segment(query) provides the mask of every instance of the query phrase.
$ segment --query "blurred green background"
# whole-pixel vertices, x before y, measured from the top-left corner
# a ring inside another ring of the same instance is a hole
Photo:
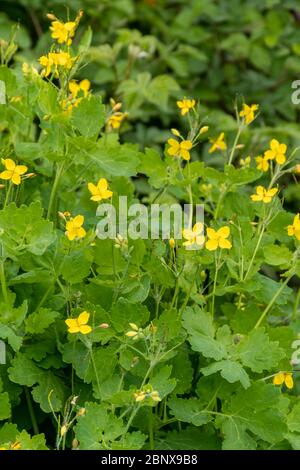
[[[53,0],[1,0],[0,37],[8,40],[15,22],[20,24],[15,40],[19,47],[12,66],[18,67],[25,61],[38,66],[37,57],[47,52],[53,43],[46,14],[50,11],[62,20],[74,19],[79,9],[84,9],[84,14],[72,48],[82,44],[89,45],[85,53],[85,66],[81,69],[79,78],[90,78],[94,92],[100,92],[107,103],[110,97],[123,101],[122,111],[129,111],[129,118],[121,128],[122,140],[138,142],[141,146],[162,146],[170,135],[170,127],[183,127],[184,123],[176,108],[176,99],[185,96],[200,100],[202,116],[215,133],[226,131],[230,142],[236,129],[234,106],[236,97],[249,103],[259,103],[260,115],[252,126],[251,144],[246,132],[244,138],[245,148],[241,156],[259,154],[273,136],[293,146],[300,145],[299,120],[300,106],[292,103],[292,82],[300,77],[300,4],[299,0],[178,0]],[[300,201],[299,185],[287,184],[285,194],[286,201]]]

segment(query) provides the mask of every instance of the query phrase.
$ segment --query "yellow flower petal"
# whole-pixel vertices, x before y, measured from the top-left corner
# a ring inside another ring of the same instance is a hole
[[[15,162],[11,159],[2,159],[2,163],[5,165],[6,169],[10,171],[14,171],[14,170],[16,166]]]
[[[208,251],[213,251],[217,249],[218,247],[218,240],[214,239],[211,239],[207,241],[205,247],[206,245],[206,249],[210,250]]]
[[[294,385],[292,374],[288,373],[286,373],[285,376],[285,381],[284,379],[285,384],[288,389],[292,389]]]
[[[221,227],[217,232],[218,237],[227,238],[230,234],[230,228],[227,226],[223,226],[225,227]]]
[[[83,325],[87,324],[89,319],[90,315],[88,312],[84,311],[79,315],[77,320],[79,325]]]
[[[79,327],[80,333],[81,333],[85,335],[86,334],[90,333],[92,330],[91,326],[87,325],[82,325]]]
[[[13,173],[11,179],[12,182],[17,185],[20,185],[21,182],[21,178],[19,174],[17,173]]]
[[[284,373],[282,372],[280,372],[276,374],[273,378],[273,384],[276,385],[280,385],[284,383],[285,377]]]
[[[13,172],[12,174],[12,171],[8,171],[6,170],[0,173],[0,178],[6,180],[10,180],[12,176]]]
[[[78,216],[74,217],[73,222],[74,227],[78,228],[82,226],[84,222],[84,216],[80,215],[76,215]]]

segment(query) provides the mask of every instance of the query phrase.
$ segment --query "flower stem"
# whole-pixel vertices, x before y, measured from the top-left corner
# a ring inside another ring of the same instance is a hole
[[[32,425],[33,430],[35,435],[39,434],[38,424],[37,423],[34,411],[32,404],[30,393],[28,388],[26,387],[24,387],[25,396],[29,413]]]
[[[55,202],[57,191],[57,190],[60,180],[63,170],[63,162],[60,166],[58,165],[51,192],[49,202],[47,214],[47,219],[50,219],[53,209]]]
[[[243,127],[244,126],[240,125],[237,132],[231,151],[228,162],[228,165],[232,164],[232,162],[236,148],[237,145],[239,140],[240,135],[242,131]]]
[[[293,277],[294,273],[291,273],[281,285],[280,287],[274,295],[273,297],[254,326],[254,329],[257,329],[260,325],[264,319],[267,314],[274,304],[276,300],[283,290],[287,285],[291,278]]]

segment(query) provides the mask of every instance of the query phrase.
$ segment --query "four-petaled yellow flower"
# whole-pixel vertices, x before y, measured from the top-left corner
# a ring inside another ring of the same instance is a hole
[[[273,384],[276,385],[280,385],[285,384],[288,389],[292,389],[294,384],[292,374],[293,373],[279,372],[274,376],[273,380]]]
[[[284,164],[286,160],[286,158],[285,154],[287,150],[287,145],[283,143],[279,143],[276,139],[272,139],[270,142],[270,149],[265,152],[265,157],[269,160],[273,160],[275,159],[278,164]]]
[[[192,142],[189,140],[183,140],[180,142],[172,138],[168,139],[169,149],[168,147],[167,153],[172,156],[181,157],[185,160],[190,160],[190,153],[189,151],[192,147]]]
[[[226,226],[225,226],[223,227],[222,227],[218,230],[217,231],[211,228],[207,228],[207,235],[208,239],[205,246],[210,251],[215,251],[218,247],[222,249],[231,249],[232,245],[228,238],[230,235],[230,228]]]
[[[223,131],[222,133],[218,134],[220,135],[215,139],[210,139],[210,141],[212,144],[212,145],[209,150],[209,153],[212,153],[218,150],[220,150],[222,151],[227,149],[227,145],[225,141],[224,140],[225,135]]]
[[[257,169],[263,171],[263,172],[267,172],[269,168],[269,162],[268,158],[265,157],[267,156],[261,157],[263,156],[257,156],[255,159],[257,163]]]
[[[52,72],[56,78],[59,74],[59,68],[70,70],[73,66],[74,60],[68,52],[51,52],[46,55],[42,56],[38,59],[40,63],[44,68],[42,75],[46,76],[47,78]]]
[[[69,319],[65,320],[65,322],[68,327],[68,332],[73,334],[74,333],[81,333],[85,335],[86,334],[90,333],[92,330],[91,326],[87,325],[90,315],[88,312],[84,311],[80,313],[78,317],[74,319]]]
[[[191,246],[196,244],[202,246],[205,240],[203,233],[204,228],[203,223],[199,222],[195,224],[194,225],[192,229],[184,229],[182,233],[184,238],[188,241],[183,242],[183,246]]]
[[[258,186],[257,188],[256,186],[256,194],[254,194],[250,196],[252,200],[253,201],[257,202],[261,201],[264,203],[270,203],[272,199],[276,194],[278,192],[278,188],[266,189],[262,186]]]
[[[108,189],[108,183],[106,179],[104,178],[100,178],[96,186],[92,183],[88,183],[88,189],[92,195],[91,200],[94,201],[99,202],[104,199],[108,199],[108,198],[112,197],[113,193],[112,191]]]
[[[300,242],[300,214],[299,213],[294,217],[293,224],[287,227],[289,237],[290,236],[295,236]]]
[[[73,218],[70,219],[66,224],[66,231],[65,233],[69,240],[72,241],[75,239],[80,239],[85,237],[86,233],[85,229],[82,226],[84,222],[84,216],[80,215],[78,215]]]
[[[239,115],[244,118],[245,122],[246,125],[250,124],[255,118],[255,111],[257,111],[259,106],[256,104],[248,105],[245,103],[243,104],[243,108],[240,112]]]
[[[0,173],[0,178],[6,180],[11,180],[13,184],[18,185],[20,185],[21,181],[21,175],[25,174],[28,168],[24,165],[16,165],[16,163],[11,159],[0,159],[6,168],[7,169]]]
[[[250,167],[251,163],[251,156],[247,156],[245,159],[241,158],[240,161],[240,163],[241,167],[246,168]]]
[[[116,112],[114,113],[108,118],[107,123],[107,127],[110,129],[119,129],[123,121],[128,115],[128,113],[124,113],[120,111],[121,112]]]
[[[50,28],[52,38],[56,39],[59,44],[61,44],[65,43],[69,46],[70,46],[72,42],[72,38],[73,38],[75,34],[76,26],[77,26],[75,21],[69,22],[64,23],[58,20],[54,20],[56,21],[52,21]]]
[[[193,99],[188,99],[184,98],[183,100],[177,101],[177,105],[181,110],[181,115],[183,115],[183,116],[189,112],[189,110],[194,108],[195,104],[195,100]]]
[[[88,79],[82,79],[78,84],[75,80],[71,80],[69,83],[69,90],[71,93],[73,98],[76,98],[78,94],[82,91],[83,92],[83,96],[87,96],[90,88],[91,83],[90,82]]]

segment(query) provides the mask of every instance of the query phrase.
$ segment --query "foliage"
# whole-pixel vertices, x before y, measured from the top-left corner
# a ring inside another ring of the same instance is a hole
[[[289,9],[278,2],[251,2],[252,8],[247,10],[238,2],[175,2],[127,1],[105,2],[98,10],[93,2],[73,2],[70,10],[71,34],[66,36],[63,27],[55,38],[43,32],[33,49],[25,29],[20,27],[15,38],[2,43],[0,75],[0,134],[2,158],[0,228],[0,338],[6,342],[6,364],[0,365],[0,448],[5,449],[283,449],[300,449],[299,371],[295,343],[299,336],[300,221],[284,204],[285,182],[292,177],[299,192],[299,154],[292,144],[298,140],[295,124],[282,125],[282,119],[294,121],[277,94],[266,93],[293,62],[297,67],[298,55]],[[119,196],[127,196],[129,202],[160,203],[203,203],[205,212],[205,231],[191,219],[182,240],[125,239],[121,236],[103,240],[96,236],[97,206],[109,200],[119,213]],[[45,9],[45,2],[24,0],[21,5],[30,12],[39,31],[38,14]],[[251,91],[245,101],[259,103],[260,114],[241,100],[235,102],[236,121],[230,105],[235,92]],[[91,32],[85,26],[91,16],[108,28],[97,31],[90,47]],[[137,15],[145,29],[152,24],[151,36],[126,27]],[[235,77],[242,63],[251,69],[244,81]],[[61,19],[59,2],[51,1],[46,4]],[[196,100],[174,104],[184,91]],[[277,124],[280,128],[257,127],[257,121]],[[220,60],[227,61],[224,78],[219,74]],[[211,78],[206,88],[201,88],[201,75]],[[93,76],[93,91],[84,80]],[[224,100],[225,111],[213,111]],[[84,5],[86,20],[76,10]],[[175,119],[178,128],[166,130]],[[206,28],[194,20],[199,14]],[[48,17],[54,29],[57,17]],[[14,40],[21,44],[18,53],[14,45]],[[213,112],[206,119],[209,103]]]

